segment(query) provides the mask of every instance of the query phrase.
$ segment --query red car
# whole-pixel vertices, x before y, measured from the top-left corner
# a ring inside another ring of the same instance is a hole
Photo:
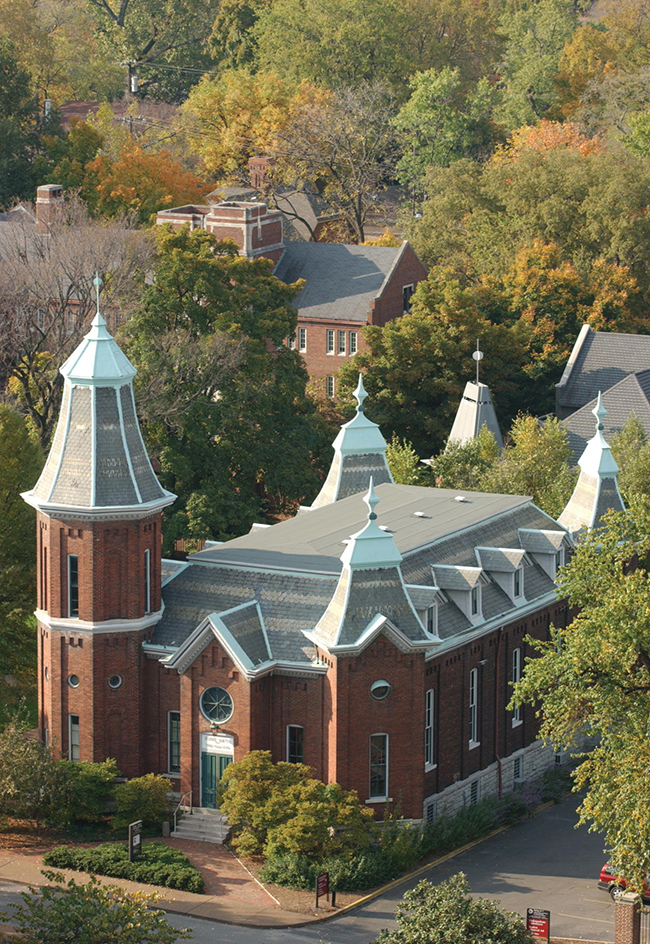
[[[598,883],[599,888],[607,890],[615,902],[619,897],[625,890],[626,884],[624,877],[618,877],[615,871],[609,864],[605,864],[601,871]],[[643,898],[644,902],[650,901],[650,885],[647,881],[643,890]]]

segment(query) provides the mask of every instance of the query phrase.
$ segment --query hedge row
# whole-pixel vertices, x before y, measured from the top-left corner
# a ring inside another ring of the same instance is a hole
[[[71,869],[88,873],[132,880],[137,882],[199,893],[203,892],[204,882],[201,874],[180,851],[169,847],[163,843],[150,842],[143,844],[141,858],[133,862],[129,862],[127,845],[119,843],[107,843],[91,848],[64,846],[56,847],[44,856],[44,864],[48,866]]]
[[[570,770],[561,767],[547,771],[539,781],[528,784],[499,800],[492,797],[461,810],[455,817],[441,816],[423,828],[390,825],[386,830],[379,846],[349,855],[315,861],[305,856],[288,854],[268,858],[260,874],[262,881],[299,889],[313,889],[316,876],[323,871],[329,872],[331,887],[344,891],[358,891],[377,886],[396,878],[422,858],[429,855],[443,855],[480,838],[502,825],[509,825],[528,815],[543,802],[560,799],[570,788]]]

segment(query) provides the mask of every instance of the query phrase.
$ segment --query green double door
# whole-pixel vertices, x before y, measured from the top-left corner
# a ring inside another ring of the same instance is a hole
[[[201,806],[205,808],[216,808],[216,795],[218,784],[222,776],[225,769],[233,760],[232,756],[202,752],[201,759]]]

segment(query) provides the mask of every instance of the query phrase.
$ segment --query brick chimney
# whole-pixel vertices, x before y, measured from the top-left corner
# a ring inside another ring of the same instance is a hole
[[[45,234],[49,233],[58,208],[62,206],[63,202],[63,186],[55,184],[39,186],[37,189],[36,210],[36,232]]]
[[[277,264],[284,250],[282,216],[278,209],[269,209],[265,203],[230,201],[211,205],[210,210],[205,219],[204,227],[206,231],[211,233],[220,240],[230,238],[236,243],[242,255],[250,260],[262,256]]]

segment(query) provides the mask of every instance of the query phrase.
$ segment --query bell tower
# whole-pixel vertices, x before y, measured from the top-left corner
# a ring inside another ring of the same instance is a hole
[[[161,617],[161,513],[176,497],[162,488],[149,462],[137,419],[132,383],[136,371],[110,334],[99,309],[99,278],[95,279],[98,309],[88,334],[59,370],[65,379],[61,410],[52,446],[39,482],[22,497],[37,510],[37,593],[39,728],[42,739],[54,743],[62,755],[72,760],[102,761],[114,757],[123,775],[132,777],[145,772],[142,768],[143,662],[142,643]]]

